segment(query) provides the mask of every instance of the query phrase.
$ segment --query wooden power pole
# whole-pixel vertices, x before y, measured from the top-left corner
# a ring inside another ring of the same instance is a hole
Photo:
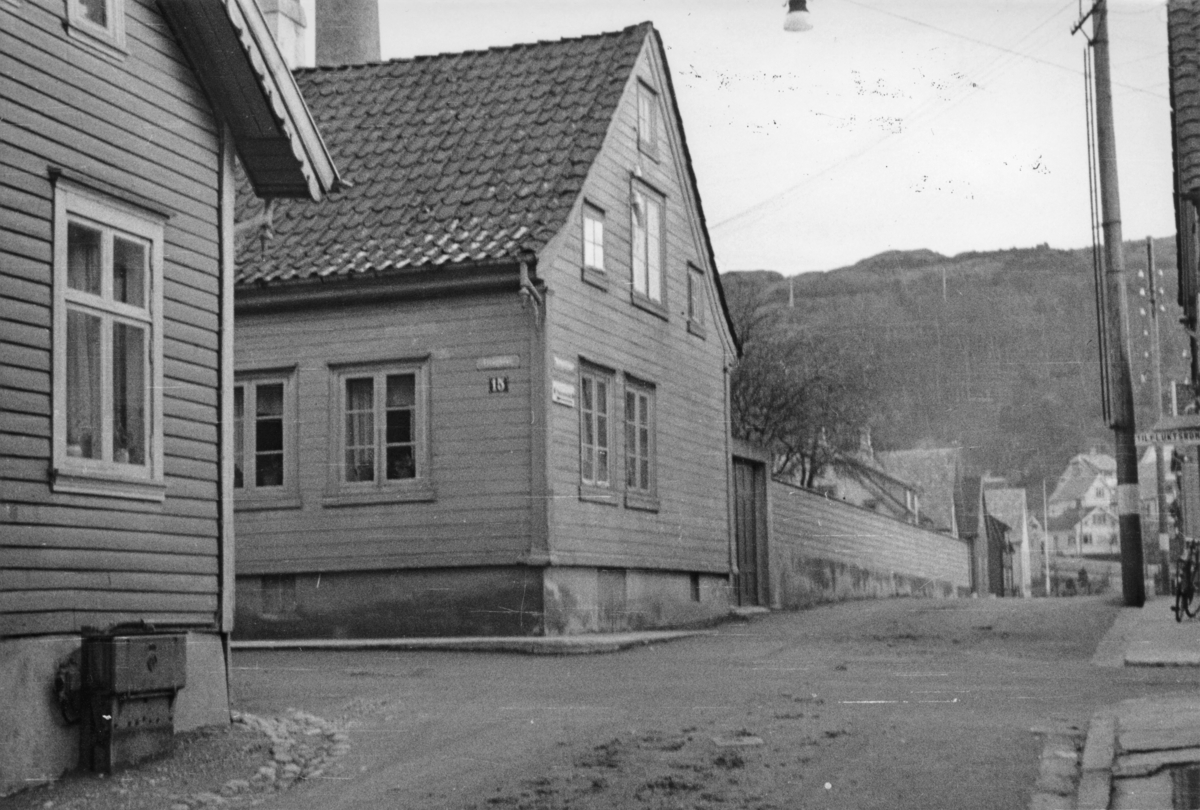
[[[1124,604],[1129,607],[1141,607],[1145,600],[1144,571],[1139,506],[1138,459],[1135,441],[1135,422],[1128,334],[1127,298],[1116,156],[1106,0],[1096,0],[1090,12],[1093,22],[1092,48],[1094,61],[1095,128],[1103,237],[1105,310],[1102,315],[1107,336],[1107,355],[1104,359],[1109,377],[1107,412],[1114,435],[1122,579]]]

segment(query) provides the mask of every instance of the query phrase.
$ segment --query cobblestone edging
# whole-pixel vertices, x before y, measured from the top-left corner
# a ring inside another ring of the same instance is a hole
[[[196,810],[202,808],[237,805],[240,799],[257,794],[286,790],[297,781],[320,777],[331,764],[346,753],[350,747],[347,735],[333,723],[307,713],[292,709],[284,717],[268,718],[237,712],[232,713],[232,722],[265,734],[271,743],[270,760],[248,779],[232,779],[225,783],[219,793],[203,792],[171,797],[170,810]]]
[[[1076,791],[1080,780],[1082,752],[1084,735],[1076,725],[1061,723],[1052,728],[1035,727],[1032,732],[1046,736],[1039,762],[1039,774],[1030,803],[1030,810],[1076,810]]]

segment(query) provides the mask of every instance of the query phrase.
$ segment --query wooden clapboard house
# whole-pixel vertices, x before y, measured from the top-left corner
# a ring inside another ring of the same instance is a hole
[[[737,354],[659,33],[644,24],[604,35],[391,62],[299,70],[294,74],[350,187],[319,204],[247,202],[241,212],[237,316],[238,490],[237,635],[247,637],[557,634],[698,622],[726,612],[732,563],[727,373]]]
[[[232,463],[232,360],[234,152],[240,155],[254,195],[319,199],[340,181],[256,5],[246,0],[7,0],[0,2],[0,450],[0,757],[0,793],[57,776],[77,762],[78,734],[64,720],[54,696],[55,670],[79,649],[81,629],[137,621],[187,633],[187,685],[176,700],[176,729],[228,720],[224,637],[232,626]]]

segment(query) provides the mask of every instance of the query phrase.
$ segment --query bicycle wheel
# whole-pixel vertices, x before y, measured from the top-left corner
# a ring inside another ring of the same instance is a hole
[[[1195,581],[1193,572],[1189,572],[1189,576],[1182,591],[1182,606],[1184,611],[1189,618],[1194,617],[1200,612],[1200,600],[1196,600],[1196,592]]]
[[[1189,608],[1194,595],[1190,565],[1186,562],[1181,561],[1176,571],[1173,588],[1175,599],[1172,609],[1177,622],[1181,622],[1185,614],[1189,616],[1194,615]]]

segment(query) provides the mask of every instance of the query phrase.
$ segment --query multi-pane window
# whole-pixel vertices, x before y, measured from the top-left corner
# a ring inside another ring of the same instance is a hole
[[[426,477],[422,396],[423,380],[419,369],[386,369],[388,370],[347,371],[340,376],[340,435],[341,457],[338,464],[341,484],[352,486],[368,485],[383,486]]]
[[[60,180],[56,193],[55,268],[55,304],[54,453],[57,490],[84,491],[74,475],[149,481],[161,481],[161,273],[162,223],[120,203],[110,202]],[[148,493],[126,492],[130,497],[143,497]]]
[[[609,487],[611,483],[611,458],[610,443],[611,401],[613,390],[611,375],[592,369],[584,369],[580,376],[580,401],[581,433],[580,448],[581,482],[586,485],[601,487]]]
[[[641,151],[656,158],[658,154],[658,98],[656,92],[644,84],[638,83],[638,143]]]
[[[584,268],[605,272],[604,235],[604,214],[601,210],[590,205],[585,205],[583,211],[583,246]]]
[[[632,193],[632,282],[634,293],[657,303],[662,303],[663,229],[663,204],[661,199],[648,192],[635,187]]]
[[[649,495],[655,491],[655,477],[653,447],[653,421],[654,390],[650,387],[628,382],[625,391],[625,484],[628,491]]]
[[[268,491],[294,487],[289,466],[291,450],[288,439],[287,403],[290,398],[289,382],[286,378],[269,377],[258,379],[243,379],[234,387],[234,486],[239,489]]]

